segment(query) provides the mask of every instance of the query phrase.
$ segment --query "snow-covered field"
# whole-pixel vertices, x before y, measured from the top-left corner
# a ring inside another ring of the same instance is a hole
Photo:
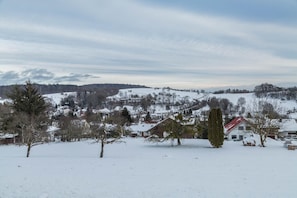
[[[146,142],[141,138],[132,139],[128,138],[125,143],[106,145],[104,159],[99,159],[99,144],[93,144],[91,140],[71,143],[51,143],[33,147],[30,159],[25,157],[26,147],[12,146],[0,146],[0,198],[7,198],[68,198],[97,197],[108,198],[125,197],[129,198],[188,197],[290,197],[297,197],[297,173],[296,169],[297,163],[297,151],[290,151],[284,148],[282,142],[269,141],[266,148],[254,147],[244,147],[241,142],[225,142],[223,148],[219,149],[211,148],[208,140],[183,140],[183,145],[171,147],[170,141],[162,144],[151,144]]]

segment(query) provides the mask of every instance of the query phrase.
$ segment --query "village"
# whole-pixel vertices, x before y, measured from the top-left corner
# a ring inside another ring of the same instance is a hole
[[[91,129],[95,122],[104,125],[104,129],[111,137],[115,135],[117,131],[121,131],[121,136],[139,137],[161,141],[165,140],[170,132],[168,126],[174,124],[190,127],[190,131],[180,134],[180,138],[185,139],[192,138],[207,139],[207,120],[210,109],[215,108],[219,108],[223,111],[224,137],[226,141],[238,141],[243,142],[243,145],[260,145],[260,141],[256,137],[270,138],[279,141],[284,141],[287,147],[293,151],[296,147],[293,142],[297,139],[297,116],[296,109],[297,105],[296,101],[292,100],[275,99],[267,97],[257,97],[255,92],[243,93],[208,93],[202,90],[176,90],[168,88],[136,88],[134,89],[122,89],[115,95],[107,97],[101,106],[102,108],[92,109],[85,107],[79,106],[79,100],[76,92],[61,93],[44,95],[45,99],[52,105],[51,111],[49,115],[51,118],[50,124],[46,130],[46,142],[59,141],[76,141],[81,139],[96,138]],[[0,134],[0,144],[17,144],[22,143],[22,138],[19,132],[12,133],[2,130]],[[127,120],[121,118],[121,112],[125,111],[129,119]],[[265,90],[271,91],[272,87],[265,86]],[[3,99],[2,105],[9,102]],[[91,115],[95,115],[96,118],[90,119]],[[177,119],[178,114],[182,117]]]

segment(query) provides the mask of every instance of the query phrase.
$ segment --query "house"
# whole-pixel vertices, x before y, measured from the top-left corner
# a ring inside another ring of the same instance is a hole
[[[239,141],[243,140],[243,138],[253,133],[252,127],[246,119],[242,117],[237,117],[223,127],[225,128],[224,134],[225,132],[225,139],[230,140]]]
[[[187,126],[192,126],[195,124],[195,120],[196,119],[192,118],[187,121],[183,121],[182,123],[178,121],[172,116],[169,117],[163,120],[158,123],[152,128],[148,131],[150,135],[155,135],[159,137],[160,138],[165,138],[166,135],[168,131],[168,126],[172,125]],[[189,133],[186,132],[182,134],[182,138],[194,138],[194,133],[193,135],[192,131],[187,132]]]
[[[156,123],[140,122],[141,123],[130,125],[128,128],[128,130],[132,132],[130,133],[132,137],[140,136],[141,137],[145,137],[149,136],[149,132],[148,131],[153,128],[156,124]]]
[[[0,133],[0,145],[3,144],[13,144],[19,141],[18,136],[18,134],[8,134]]]
[[[263,130],[267,131],[267,137],[269,137],[273,139],[284,138],[296,138],[297,140],[297,124],[295,120],[293,119],[274,119],[270,120],[267,120],[266,123],[261,124],[261,130]],[[252,119],[249,119],[241,117],[238,117],[234,119],[229,123],[224,126],[225,130],[225,139],[230,140],[241,140],[246,136],[250,134],[255,132],[255,129],[252,127],[256,121]]]
[[[111,112],[109,109],[105,108],[98,110],[99,115],[104,119],[110,116]]]
[[[297,139],[297,123],[295,119],[280,119],[278,120],[279,124],[279,137],[282,138]]]

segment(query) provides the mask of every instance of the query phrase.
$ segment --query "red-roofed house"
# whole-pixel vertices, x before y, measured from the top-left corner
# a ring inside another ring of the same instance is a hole
[[[253,133],[251,125],[248,122],[245,118],[241,117],[237,117],[230,122],[224,126],[225,130],[225,138],[228,140],[239,140],[237,141],[243,140],[244,137],[252,133]]]

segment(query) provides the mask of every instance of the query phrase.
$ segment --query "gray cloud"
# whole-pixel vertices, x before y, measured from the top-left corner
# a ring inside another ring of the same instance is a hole
[[[31,69],[23,70],[19,72],[14,71],[0,72],[0,83],[1,85],[22,84],[29,80],[35,83],[47,84],[56,83],[67,83],[76,84],[80,82],[83,82],[91,78],[99,78],[98,76],[87,74],[79,74],[71,73],[68,75],[64,75],[60,76],[49,71],[45,69],[34,68],[36,69]]]
[[[54,74],[53,73],[48,71],[45,69],[27,69],[29,70],[25,70],[20,73],[20,76],[24,78],[28,78],[36,81],[47,81],[55,78]]]
[[[13,71],[9,71],[7,72],[0,72],[0,83],[3,84],[11,84],[9,83],[13,82],[17,83],[18,79],[20,79],[20,77],[18,73]]]
[[[188,1],[190,6],[197,2],[193,0],[181,1],[168,1],[161,7],[159,1],[155,0],[155,4],[150,4],[145,0],[104,0],[100,1],[92,0],[54,0],[45,2],[36,0],[21,1],[15,0],[3,1],[0,10],[0,71],[0,84],[7,84],[23,82],[29,79],[33,81],[55,83],[104,83],[108,82],[121,83],[134,83],[145,84],[149,86],[170,86],[183,87],[214,86],[222,84],[245,84],[250,82],[261,83],[271,76],[272,80],[281,82],[297,80],[291,74],[296,73],[297,57],[296,53],[297,29],[295,23],[278,23],[273,20],[249,20],[249,17],[239,17],[235,14],[224,15],[225,11],[216,16],[213,12],[183,9],[178,6],[171,8],[172,2],[185,5]],[[253,0],[248,3],[253,7],[257,7],[259,1]],[[233,8],[231,3],[228,8],[236,12],[237,6],[244,8],[241,3]],[[235,2],[235,0],[224,0],[216,4],[229,5],[225,2]],[[213,1],[209,1],[203,5],[212,8]],[[263,8],[269,0],[264,0],[260,7]],[[276,0],[273,5],[283,4],[280,0]],[[215,5],[215,10],[222,7]],[[276,79],[274,73],[279,75]],[[100,80],[95,76],[100,76]]]

